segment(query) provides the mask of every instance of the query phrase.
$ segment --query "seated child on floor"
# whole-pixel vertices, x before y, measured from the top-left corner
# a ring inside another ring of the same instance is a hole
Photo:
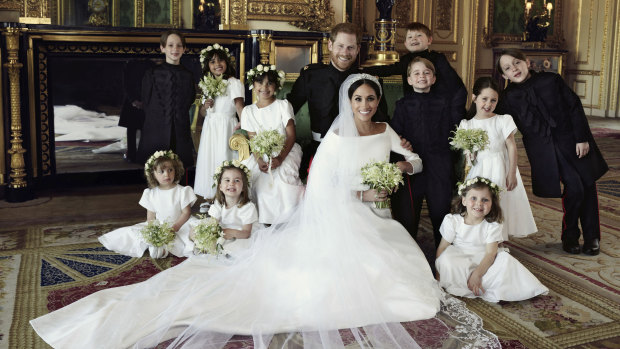
[[[479,297],[488,302],[525,300],[548,292],[547,288],[539,282],[537,278],[518,261],[507,252],[498,248],[498,243],[503,241],[502,234],[502,212],[499,203],[499,187],[488,179],[481,177],[474,177],[458,186],[458,196],[453,199],[452,214],[446,215],[440,229],[442,238],[437,251],[435,263],[440,285],[450,294],[471,298]]]
[[[238,251],[248,248],[250,244],[250,239],[252,232],[260,227],[258,223],[258,213],[255,205],[249,200],[249,184],[250,170],[240,162],[236,160],[225,161],[217,168],[213,178],[216,188],[214,203],[210,207],[208,212],[209,216],[217,220],[223,231],[223,254],[233,254]],[[193,235],[189,237],[193,240]]]
[[[135,225],[117,229],[99,237],[99,241],[108,249],[132,257],[141,257],[148,247],[151,258],[164,258],[170,253],[178,257],[188,256],[192,254],[193,245],[189,240],[189,223],[191,212],[191,207],[197,199],[191,187],[178,184],[184,172],[183,164],[177,155],[170,150],[156,152],[145,162],[145,174],[149,187],[145,189],[139,204],[147,209],[147,222],[139,223]],[[150,221],[168,222],[176,235],[173,241],[165,246],[157,247],[148,244],[143,238],[141,232]]]

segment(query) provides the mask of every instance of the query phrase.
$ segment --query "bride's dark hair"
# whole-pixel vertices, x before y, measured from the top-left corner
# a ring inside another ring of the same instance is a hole
[[[377,96],[377,97],[381,97],[381,89],[379,85],[375,82],[371,80],[367,79],[361,79],[352,83],[349,89],[348,90],[348,95],[349,99],[351,99],[353,95],[354,92],[361,86],[365,84],[371,86],[375,92]]]

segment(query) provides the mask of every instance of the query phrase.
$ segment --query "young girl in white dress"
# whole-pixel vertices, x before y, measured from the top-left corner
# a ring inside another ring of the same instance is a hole
[[[258,217],[258,213],[255,205],[249,200],[249,181],[250,171],[247,167],[236,160],[224,161],[221,166],[217,168],[213,177],[218,189],[216,193],[214,203],[209,207],[208,215],[216,219],[222,228],[224,234],[223,253],[229,255],[233,255],[237,252],[248,248],[250,244],[250,238],[253,230],[257,230],[261,226],[257,223]]]
[[[145,174],[149,187],[145,189],[139,202],[147,211],[147,222],[117,229],[99,237],[99,241],[108,249],[124,255],[140,258],[148,247],[151,258],[164,258],[170,253],[178,257],[189,256],[193,251],[193,245],[189,240],[190,221],[191,209],[197,198],[191,187],[178,184],[184,173],[183,164],[177,155],[170,150],[156,152],[145,162]],[[167,246],[161,247],[151,246],[141,238],[141,230],[152,220],[170,223],[176,234],[175,240]]]
[[[297,205],[304,191],[304,187],[299,177],[299,169],[302,153],[301,148],[296,142],[295,119],[292,105],[286,100],[276,99],[276,91],[282,88],[284,80],[284,72],[276,70],[275,66],[264,66],[260,65],[247,72],[247,80],[257,97],[257,102],[247,106],[243,109],[241,119],[241,127],[248,132],[250,138],[263,131],[276,130],[281,134],[286,136],[285,145],[279,155],[272,158],[271,162],[266,162],[260,155],[253,154],[243,162],[251,170],[252,176],[250,180],[253,200],[257,203],[259,214],[259,223],[271,225],[280,214],[284,215]]]
[[[245,92],[242,83],[234,77],[235,73],[228,50],[217,43],[201,51],[201,62],[204,74],[222,78],[227,81],[226,93],[213,99],[205,98],[204,103],[200,109],[200,115],[205,117],[203,124],[198,152],[194,188],[195,193],[205,198],[208,202],[200,207],[205,209],[215,196],[216,192],[212,176],[217,166],[226,160],[231,160],[236,156],[234,151],[230,149],[228,142],[238,124],[237,117],[243,109]]]
[[[437,250],[435,263],[438,273],[439,283],[448,293],[469,298],[479,297],[488,302],[525,300],[548,292],[547,288],[539,282],[537,278],[518,261],[507,252],[497,247],[502,240],[502,208],[498,205],[500,188],[494,183],[484,177],[475,177],[458,186],[458,195],[452,202],[452,213],[445,216],[440,229],[442,239]]]
[[[498,100],[498,93],[499,89],[497,83],[491,77],[483,77],[476,80],[473,89],[472,97],[473,101],[466,119],[461,121],[459,129],[483,129],[488,133],[489,145],[486,149],[475,154],[476,161],[470,170],[466,179],[474,178],[478,176],[486,178],[499,185],[503,190],[500,199],[500,205],[504,214],[504,218],[502,235],[504,240],[508,240],[509,236],[522,237],[537,232],[537,228],[528,199],[517,165],[517,150],[514,135],[518,129],[510,115],[498,115],[494,113]]]

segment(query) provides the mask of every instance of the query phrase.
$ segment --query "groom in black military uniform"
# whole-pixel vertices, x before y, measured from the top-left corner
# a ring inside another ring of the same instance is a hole
[[[292,105],[296,114],[307,101],[310,117],[310,123],[313,141],[308,146],[304,147],[302,161],[300,167],[300,178],[306,178],[310,159],[315,153],[322,139],[326,134],[338,113],[339,89],[342,83],[349,75],[361,72],[357,65],[357,61],[362,38],[362,34],[356,26],[350,23],[340,23],[331,30],[328,44],[331,60],[329,64],[316,63],[308,65],[301,69],[300,74],[286,98]],[[379,107],[379,112],[373,117],[373,121],[389,121],[387,114],[387,105],[383,98]]]

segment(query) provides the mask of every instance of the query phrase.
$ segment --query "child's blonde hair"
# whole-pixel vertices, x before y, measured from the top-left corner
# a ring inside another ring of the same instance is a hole
[[[462,202],[462,198],[466,196],[468,192],[472,189],[480,190],[485,188],[488,189],[491,195],[492,206],[490,211],[484,218],[486,221],[491,223],[495,222],[502,223],[503,219],[503,214],[499,202],[499,193],[501,189],[494,183],[488,179],[481,177],[474,177],[458,185],[458,194],[452,199],[451,212],[465,216],[467,209]]]
[[[424,64],[426,68],[430,69],[433,73],[433,75],[436,75],[435,71],[435,67],[433,63],[427,59],[419,56],[417,56],[409,62],[409,64],[407,68],[407,75],[408,77],[411,73],[412,67],[415,63],[422,63]]]
[[[159,166],[161,166],[166,163],[171,163],[173,168],[175,171],[175,175],[174,182],[178,183],[184,174],[184,167],[182,162],[176,154],[170,150],[165,151],[157,151],[146,161],[145,166],[145,177],[147,181],[149,188],[154,188],[160,185],[155,177],[154,172]]]
[[[219,188],[221,183],[223,173],[228,170],[236,170],[242,175],[243,185],[241,196],[237,206],[241,207],[250,201],[249,196],[249,176],[250,170],[244,165],[237,161],[225,161],[221,166],[216,169],[216,173],[214,175],[214,181],[216,188],[215,200],[222,205],[226,205],[225,197],[223,193]]]

